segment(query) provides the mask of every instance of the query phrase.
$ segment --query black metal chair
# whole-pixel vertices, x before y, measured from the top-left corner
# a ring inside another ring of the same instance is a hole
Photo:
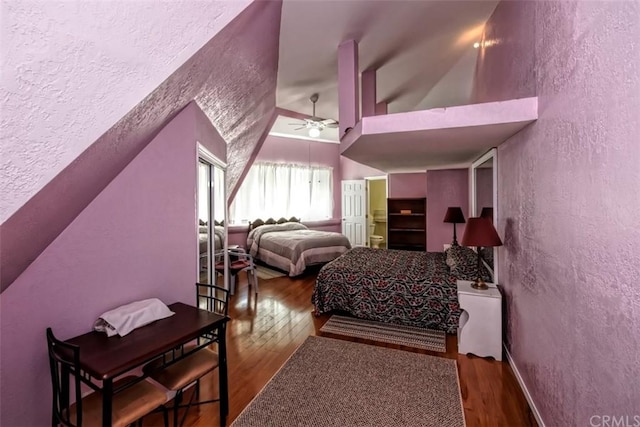
[[[51,328],[47,328],[46,333],[53,391],[52,408],[52,426],[98,426],[102,424],[102,395],[98,387],[84,377],[80,367],[80,349],[76,346],[58,340],[54,335]],[[141,419],[146,415],[158,408],[163,408],[165,425],[168,425],[168,418],[163,406],[167,399],[165,392],[144,379],[134,376],[128,376],[116,381],[113,386],[114,390],[119,390],[113,397],[112,425],[125,427]],[[95,391],[82,398],[82,384],[87,385]],[[73,378],[72,384],[69,377]]]
[[[199,399],[199,382],[202,377],[216,369],[219,365],[218,354],[208,346],[198,348],[217,337],[202,337],[206,341],[203,345],[199,339],[196,345],[185,346],[179,353],[186,356],[180,358],[173,354],[158,359],[146,365],[143,369],[145,374],[169,390],[176,391],[173,408],[173,425],[178,426],[178,408],[187,408],[179,424],[182,425],[191,406],[217,402],[221,399],[199,400],[194,402],[194,398]],[[227,316],[228,308],[229,290],[215,285],[196,283],[196,303],[198,308]],[[181,405],[185,388],[194,383],[196,388],[189,401],[186,405]],[[177,362],[166,364],[166,358],[177,358]],[[226,333],[226,323],[222,328],[222,333]]]

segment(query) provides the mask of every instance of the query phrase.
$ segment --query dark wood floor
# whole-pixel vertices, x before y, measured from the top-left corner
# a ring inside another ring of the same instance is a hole
[[[230,410],[228,420],[229,424],[236,418],[304,340],[310,335],[323,335],[318,330],[330,316],[313,317],[311,297],[316,274],[307,274],[301,278],[293,279],[286,277],[260,281],[260,294],[256,297],[247,287],[245,277],[242,273],[236,294],[231,298],[229,327],[227,336],[228,353]],[[436,353],[393,345],[385,346],[457,360],[461,387],[461,391],[467,426],[536,426],[535,420],[509,365],[503,362],[458,354],[456,336],[447,336],[447,354]],[[218,425],[218,403],[191,408],[184,424],[188,426],[203,426]],[[202,396],[217,395],[217,370],[203,379]],[[146,417],[143,425],[161,425],[161,418]],[[349,339],[353,341],[372,343],[365,340]]]

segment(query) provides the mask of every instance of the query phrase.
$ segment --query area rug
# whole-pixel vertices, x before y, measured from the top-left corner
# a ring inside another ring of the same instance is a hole
[[[256,265],[256,271],[258,278],[262,279],[263,280],[268,280],[273,278],[282,277],[286,276],[286,274],[282,272],[260,265]]]
[[[297,350],[233,423],[234,427],[267,426],[414,426],[457,427],[464,426],[464,417],[461,401],[456,364],[454,360],[399,350],[328,338],[310,336]]]
[[[329,333],[387,343],[395,344],[438,352],[446,352],[446,335],[443,331],[439,331],[402,325],[388,324],[380,322],[360,319],[345,316],[333,315],[320,329],[321,332]]]

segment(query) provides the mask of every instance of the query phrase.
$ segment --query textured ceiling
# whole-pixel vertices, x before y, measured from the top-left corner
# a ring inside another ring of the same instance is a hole
[[[275,110],[275,94],[278,60],[278,46],[281,10],[281,2],[271,1],[267,2],[256,2],[235,21],[219,36],[215,38],[197,68],[203,72],[205,79],[199,87],[195,100],[207,115],[228,145],[227,154],[227,186],[230,190],[235,187],[262,135],[270,124]],[[189,70],[183,77],[188,80],[193,70]]]
[[[310,0],[285,0],[283,4],[278,76],[277,107],[310,114],[311,108],[308,97],[318,91],[317,116],[337,118],[337,47],[343,41],[354,38],[359,44],[359,70],[377,69],[377,102],[389,102],[389,113],[402,112],[470,103],[471,85],[477,52],[472,46],[481,36],[483,26],[496,6],[497,1],[376,1],[354,0],[322,1]]]

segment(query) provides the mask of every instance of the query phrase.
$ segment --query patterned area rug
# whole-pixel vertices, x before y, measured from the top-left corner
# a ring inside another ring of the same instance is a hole
[[[268,280],[273,278],[282,277],[286,276],[286,274],[282,272],[272,269],[262,265],[256,265],[256,271],[258,278],[262,279],[263,280]]]
[[[442,331],[437,331],[415,327],[390,324],[342,316],[334,315],[319,329],[322,332],[365,339],[380,342],[395,344],[438,352],[446,352],[446,334]]]
[[[408,426],[459,427],[465,425],[455,360],[328,338],[310,336],[298,349],[249,405],[245,408],[232,425],[236,427],[265,426]]]

